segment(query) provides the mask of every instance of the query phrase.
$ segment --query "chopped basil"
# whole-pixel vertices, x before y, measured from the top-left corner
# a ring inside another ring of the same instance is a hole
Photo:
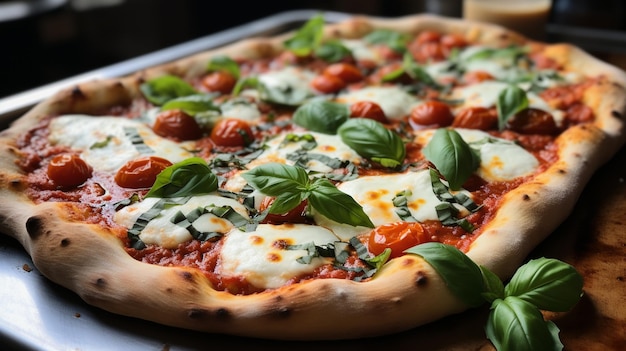
[[[314,149],[317,145],[317,143],[314,136],[310,134],[304,134],[300,135],[292,133],[288,133],[285,137],[281,143],[279,147],[282,147],[290,143],[305,141],[304,142],[301,147],[301,150],[308,151]]]
[[[106,147],[114,137],[111,135],[107,135],[106,139],[101,141],[96,142],[89,147],[89,149],[97,149]]]
[[[171,75],[164,75],[157,78],[153,79],[141,84],[140,89],[148,101],[156,105],[160,106],[173,99],[185,96],[196,94],[196,90],[188,83],[179,77]]]
[[[529,107],[529,101],[526,92],[518,86],[510,84],[503,90],[499,93],[496,104],[498,116],[498,126],[501,131],[506,127],[508,120],[516,114]]]
[[[162,197],[167,198],[207,194],[216,191],[218,187],[217,177],[212,172],[204,159],[197,157],[193,157],[168,167],[158,174],[155,183],[145,197]]]
[[[293,115],[293,123],[311,131],[327,134],[336,134],[338,128],[349,119],[350,113],[349,109],[346,105],[329,101],[321,100],[313,100],[297,108]]]
[[[353,149],[360,155],[380,164],[385,167],[394,168],[402,165],[406,155],[406,149],[404,143],[398,134],[387,128],[382,123],[366,118],[351,118],[339,127],[338,132],[343,142]]]
[[[406,190],[398,193],[395,196],[392,200],[392,202],[395,208],[395,213],[399,216],[402,221],[409,222],[418,222],[412,215],[408,207],[408,201],[407,197],[412,195],[411,190]]]
[[[463,184],[473,173],[479,167],[480,161],[478,153],[474,150],[464,141],[459,133],[453,129],[448,129],[442,128],[436,130],[428,144],[424,147],[423,152],[424,156],[435,165],[437,169],[445,178],[448,182],[451,190],[459,190]]]
[[[168,206],[175,205],[180,205],[185,203],[189,200],[188,196],[183,198],[171,199],[163,198],[158,200],[150,209],[139,216],[131,228],[127,230],[127,235],[130,240],[131,247],[140,250],[144,249],[146,246],[140,238],[139,235],[145,228],[149,222],[160,215],[162,210]]]
[[[150,154],[154,153],[154,150],[144,143],[143,139],[138,132],[137,128],[131,127],[124,127],[123,130],[125,135],[131,142],[131,143],[140,154]]]

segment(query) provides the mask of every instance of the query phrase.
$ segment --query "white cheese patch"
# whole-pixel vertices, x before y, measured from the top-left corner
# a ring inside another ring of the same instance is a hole
[[[408,93],[404,90],[398,87],[392,86],[374,86],[370,87],[366,87],[362,89],[356,90],[341,94],[336,99],[337,102],[344,103],[349,105],[361,101],[369,101],[377,103],[385,113],[386,117],[391,120],[400,119],[410,114],[412,108],[420,102],[418,98]]]
[[[311,82],[316,75],[314,72],[298,68],[292,66],[288,66],[279,70],[271,71],[261,74],[258,78],[259,82],[267,89],[266,93],[279,98],[282,102],[286,102],[290,104],[296,104],[300,103],[313,94],[313,92],[310,87]]]
[[[422,171],[388,175],[366,176],[342,183],[337,187],[343,192],[353,197],[361,206],[376,227],[388,223],[397,222],[402,220],[396,213],[393,199],[399,192],[408,191],[411,193],[407,198],[409,211],[417,221],[439,220],[435,208],[442,201],[437,198],[432,189],[429,170],[420,170]],[[343,224],[339,224],[328,219],[318,213],[314,212],[314,217],[317,223],[330,229],[343,240],[347,240],[353,236],[367,232],[370,228],[360,227],[353,227]],[[462,214],[467,212],[463,207],[458,207]],[[472,196],[469,192],[464,191],[465,195]]]
[[[292,278],[312,272],[315,268],[332,261],[327,258],[317,257],[313,258],[310,263],[301,263],[296,260],[309,254],[305,249],[287,249],[285,245],[295,245],[311,243],[318,245],[325,245],[339,240],[329,230],[316,226],[301,224],[291,224],[277,225],[261,224],[253,232],[245,232],[235,229],[230,232],[225,236],[221,252],[221,274],[228,276],[242,276],[255,286],[261,288],[277,288],[284,285]]]
[[[185,227],[172,223],[172,219],[179,211],[186,215],[195,209],[213,205],[218,206],[229,206],[242,216],[249,217],[246,208],[236,200],[231,199],[211,194],[191,197],[187,202],[181,205],[169,205],[162,209],[158,217],[151,220],[140,233],[139,237],[145,244],[155,244],[167,248],[175,248],[180,244],[188,241],[193,238],[191,234]],[[160,199],[151,197],[137,203],[127,206],[116,212],[114,216],[115,222],[130,229],[141,215],[151,209]],[[195,229],[201,232],[210,232],[227,233],[233,228],[233,224],[227,220],[208,213],[199,216],[192,224]]]
[[[478,175],[487,181],[504,181],[531,174],[536,170],[539,165],[539,161],[530,153],[520,146],[510,141],[503,139],[495,138],[487,133],[479,130],[457,128],[456,130],[466,142],[475,149],[479,150],[481,162],[479,168],[476,172]],[[423,145],[427,145],[434,132],[433,130],[424,130],[416,133],[416,142]]]
[[[136,130],[146,146],[153,150],[155,155],[167,159],[173,163],[179,162],[194,155],[187,150],[193,150],[193,142],[177,143],[157,135],[145,124],[140,121],[119,117],[105,116],[97,117],[82,115],[65,115],[51,120],[49,140],[52,145],[64,145],[81,152],[80,156],[96,171],[115,173],[122,166],[129,161],[152,153],[142,154],[133,144],[130,138],[126,135],[125,128],[131,128]]]
[[[221,115],[227,118],[234,118],[251,122],[256,122],[262,116],[256,104],[246,101],[236,100],[232,100],[220,105]]]
[[[378,64],[383,63],[384,59],[378,50],[368,45],[365,41],[356,39],[342,39],[341,42],[346,48],[350,50],[353,56],[357,61],[361,60],[365,60],[374,62]]]

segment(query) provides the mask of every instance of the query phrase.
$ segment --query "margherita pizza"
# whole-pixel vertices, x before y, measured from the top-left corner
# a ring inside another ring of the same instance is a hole
[[[537,43],[499,27],[425,15],[386,19],[357,16],[346,22],[325,25],[322,15],[313,18],[298,30],[273,38],[254,38],[117,79],[88,82],[58,93],[35,107],[0,134],[0,230],[19,240],[44,276],[78,294],[87,303],[109,311],[187,329],[273,339],[332,339],[368,337],[404,331],[472,307],[445,268],[445,254],[423,255],[433,242],[457,250],[481,268],[486,283],[509,279],[524,262],[529,252],[566,218],[591,175],[623,145],[626,74],[570,45]],[[502,289],[496,286],[491,300],[503,300]],[[509,304],[522,307],[524,297]]]

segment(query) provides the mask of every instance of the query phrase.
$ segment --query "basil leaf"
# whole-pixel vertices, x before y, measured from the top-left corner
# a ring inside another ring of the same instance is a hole
[[[503,130],[506,126],[508,120],[516,114],[529,107],[529,101],[526,92],[522,89],[515,85],[508,85],[505,89],[500,92],[497,99],[496,106],[498,114],[498,125],[500,130]]]
[[[188,196],[206,194],[216,191],[218,187],[217,176],[214,175],[204,159],[197,157],[193,157],[180,162],[168,167],[158,174],[154,184],[145,197],[156,197],[167,198]]]
[[[428,242],[413,247],[406,250],[405,253],[415,254],[420,256],[435,269],[455,296],[471,307],[475,307],[479,306],[485,302],[482,296],[484,290],[482,274],[480,268],[468,257],[454,246],[444,244],[436,242]]]
[[[276,214],[284,214],[288,212],[298,206],[308,196],[308,192],[288,192],[277,196],[272,204],[269,209],[269,213]]]
[[[160,106],[164,104],[168,101],[180,97],[196,94],[196,90],[188,83],[179,77],[171,75],[163,75],[163,76],[150,80],[140,85],[140,90],[149,101],[154,104]]]
[[[363,157],[379,163],[386,167],[393,168],[401,165],[406,155],[406,149],[404,143],[398,134],[387,128],[382,123],[366,118],[351,118],[338,128],[338,132],[343,142]]]
[[[408,52],[404,54],[402,68],[403,66],[403,71],[407,73],[410,77],[428,86],[432,87],[439,88],[439,86],[426,70],[423,66],[416,62],[412,54]]]
[[[545,321],[542,315],[538,309],[530,303],[513,296],[508,296],[504,300],[498,299],[493,302],[486,327],[486,333],[489,340],[493,343],[497,350],[503,351],[562,350],[563,346],[558,337],[558,328],[551,322]]]
[[[332,40],[324,43],[314,50],[314,55],[317,57],[325,61],[330,62],[337,62],[343,59],[352,55],[352,52],[347,48],[338,40]]]
[[[371,32],[362,39],[369,44],[380,44],[385,45],[397,52],[404,52],[406,49],[406,47],[410,40],[410,36],[406,34],[391,30],[387,29],[379,29]]]
[[[470,147],[462,138],[458,132],[452,129],[446,129],[442,128],[435,131],[433,136],[430,141],[423,150],[423,154],[428,160],[434,164],[437,169],[445,178],[448,181],[450,190],[459,190],[465,182],[479,166],[480,162],[477,152]]]
[[[193,94],[195,95],[190,95],[172,99],[166,102],[161,108],[163,110],[179,109],[192,116],[198,113],[208,111],[215,111],[219,112],[220,108],[213,104],[213,96],[206,94]]]
[[[247,77],[243,78],[239,78],[233,89],[232,94],[233,96],[237,96],[243,89],[248,88],[258,88],[260,85],[258,78],[259,77]]]
[[[503,283],[498,276],[483,266],[479,266],[482,274],[483,279],[483,283],[485,287],[485,292],[482,293],[484,299],[491,303],[497,299],[503,299],[505,296],[504,291],[504,287]]]
[[[292,85],[279,84],[267,85],[257,80],[256,85],[261,100],[272,103],[290,106],[297,106],[303,103],[311,96],[311,92],[307,89],[306,89]]]
[[[571,266],[559,260],[543,258],[531,260],[518,269],[505,288],[505,292],[506,296],[515,296],[532,304],[543,310],[559,312],[564,312],[570,310],[579,300],[582,294],[583,280],[582,276]]]
[[[266,195],[277,197],[286,193],[300,192],[307,189],[310,182],[307,173],[303,168],[290,166],[279,163],[267,163],[256,167],[249,171],[242,174],[242,177],[251,185]]]
[[[361,226],[374,228],[374,225],[361,206],[352,197],[347,194],[342,192],[328,180],[320,178],[316,180],[311,188],[311,193],[308,198],[309,202],[317,212],[334,221],[355,226]]]
[[[299,107],[293,114],[293,122],[298,125],[312,131],[327,134],[335,134],[340,126],[349,119],[350,112],[348,107],[346,105],[329,101],[321,100],[314,100]]]
[[[283,42],[284,47],[298,56],[307,56],[311,54],[315,48],[319,46],[323,36],[323,27],[325,23],[324,18],[321,14],[318,14],[309,19],[301,28],[299,28],[293,36]]]
[[[207,66],[207,71],[224,71],[232,75],[235,79],[239,79],[240,75],[240,71],[239,66],[236,61],[227,56],[217,56],[212,58],[209,62]]]

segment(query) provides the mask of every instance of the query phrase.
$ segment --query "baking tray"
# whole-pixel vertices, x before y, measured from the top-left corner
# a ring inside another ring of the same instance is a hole
[[[489,311],[487,306],[470,310],[403,333],[369,339],[313,342],[264,340],[196,332],[169,327],[142,320],[113,314],[86,304],[74,293],[48,280],[34,266],[31,259],[16,240],[0,234],[0,350],[41,350],[46,351],[69,350],[140,350],[171,351],[204,350],[225,346],[231,349],[274,350],[369,349],[474,350],[493,350],[483,330]],[[600,169],[588,185],[569,218],[531,254],[530,258],[543,256],[557,258],[573,264],[590,284],[585,286],[585,296],[572,312],[555,319],[567,350],[619,350],[626,342],[626,315],[623,302],[626,280],[626,263],[623,240],[626,226],[626,149],[622,149],[609,164]],[[119,77],[147,67],[164,63],[205,50],[225,45],[246,37],[278,34],[298,27],[319,10],[299,10],[281,13],[175,46],[15,95],[0,101],[0,124],[6,125],[35,104],[58,90],[86,80]],[[324,11],[327,22],[334,22],[349,18],[350,14]],[[376,317],[371,315],[372,323],[376,323]]]

